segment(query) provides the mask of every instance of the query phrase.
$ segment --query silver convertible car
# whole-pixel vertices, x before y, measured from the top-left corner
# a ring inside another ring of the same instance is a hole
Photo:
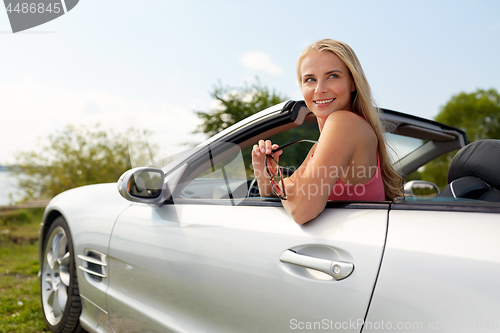
[[[469,143],[463,131],[430,120],[382,109],[381,115],[397,170],[405,177],[443,154],[459,149],[448,173],[449,185],[441,192],[434,184],[414,179],[405,184],[405,196],[386,202],[328,202],[325,210],[314,220],[304,225],[295,224],[277,198],[261,197],[251,175],[250,149],[260,139],[269,138],[281,144],[294,140],[319,138],[315,118],[302,101],[289,101],[258,113],[232,126],[191,150],[129,170],[116,183],[85,186],[58,195],[47,206],[40,229],[41,296],[45,321],[52,332],[257,332],[326,331],[361,332],[395,331],[400,332],[499,332],[500,326],[500,140],[486,140]],[[305,141],[285,149],[279,162],[284,172],[290,174],[307,153],[310,144]]]

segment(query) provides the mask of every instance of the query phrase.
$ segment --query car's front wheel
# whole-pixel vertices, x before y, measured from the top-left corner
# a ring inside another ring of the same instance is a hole
[[[76,274],[75,261],[72,241],[68,226],[64,218],[60,216],[52,224],[43,242],[43,255],[41,265],[41,277],[40,281],[41,289],[41,297],[44,319],[48,329],[52,332],[64,333],[85,332],[80,325],[79,318],[81,311],[81,305]]]

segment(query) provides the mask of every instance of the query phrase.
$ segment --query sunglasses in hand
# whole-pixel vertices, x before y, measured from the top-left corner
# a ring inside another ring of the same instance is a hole
[[[297,143],[302,142],[318,143],[318,141],[312,140],[304,139],[288,143],[277,148],[272,150],[270,154],[266,154],[266,165],[265,163],[266,171],[270,178],[270,182],[273,192],[276,196],[282,200],[287,200],[286,190],[284,184],[283,171],[276,160],[272,155],[273,154],[290,146]]]

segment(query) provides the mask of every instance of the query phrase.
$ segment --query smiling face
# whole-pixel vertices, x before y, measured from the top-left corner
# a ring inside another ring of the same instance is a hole
[[[339,110],[351,110],[351,98],[352,92],[356,90],[355,85],[350,72],[346,65],[342,62],[338,56],[333,53],[328,51],[322,52],[312,52],[306,56],[300,65],[301,90],[307,106],[317,117],[324,120],[333,112]]]

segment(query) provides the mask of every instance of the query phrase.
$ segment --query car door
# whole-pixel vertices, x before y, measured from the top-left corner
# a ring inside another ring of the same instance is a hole
[[[134,204],[118,217],[110,242],[109,261],[110,279],[107,301],[111,323],[116,332],[284,332],[296,329],[342,329],[348,332],[359,332],[365,316],[380,264],[386,233],[388,203],[369,204],[331,205],[314,222],[302,226],[295,224],[278,202],[254,199],[242,201],[239,205],[231,205],[228,200],[215,200],[211,203],[198,204],[195,199],[156,207],[143,204]],[[353,264],[354,269],[346,278],[337,281],[332,277],[314,269],[314,258]],[[302,255],[308,268],[280,261],[287,249]]]
[[[198,151],[188,164],[178,169],[181,174],[179,183],[170,184],[172,199],[159,207],[138,203],[133,204],[120,215],[115,224],[110,242],[109,253],[110,274],[107,302],[111,325],[118,332],[283,332],[296,329],[337,329],[359,332],[365,316],[381,260],[386,233],[389,203],[330,203],[324,212],[311,223],[300,226],[293,221],[277,198],[247,198],[248,191],[244,161],[237,145],[221,144]]]

